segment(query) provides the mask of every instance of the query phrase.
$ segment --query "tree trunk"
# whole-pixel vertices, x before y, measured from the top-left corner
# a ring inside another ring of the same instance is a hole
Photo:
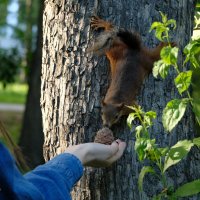
[[[67,146],[79,143],[93,141],[96,131],[102,127],[102,123],[100,113],[100,102],[106,92],[109,80],[109,66],[105,58],[98,58],[94,57],[90,54],[86,54],[86,49],[90,42],[92,35],[90,32],[89,17],[96,13],[105,20],[109,20],[118,26],[137,31],[141,34],[143,41],[147,46],[152,47],[158,43],[152,33],[149,33],[151,22],[160,20],[159,11],[162,11],[167,14],[169,18],[173,18],[177,20],[177,34],[173,37],[181,49],[188,42],[192,32],[194,9],[194,1],[190,0],[186,1],[182,0],[162,1],[151,0],[135,1],[129,0],[121,1],[117,0],[109,1],[97,1],[93,0],[87,1],[76,0],[68,1],[63,0],[57,1],[50,0],[46,2],[43,18],[44,22],[43,33],[43,45],[41,101],[44,132],[45,136],[44,149],[44,155],[47,160],[64,151]],[[116,138],[123,138],[128,144],[127,149],[123,157],[115,164],[111,167],[106,169],[96,169],[86,168],[84,176],[75,188],[72,194],[74,200],[142,200],[149,199],[160,190],[158,180],[148,177],[145,179],[144,192],[139,194],[137,183],[141,166],[134,151],[134,143],[135,139],[134,134],[130,132],[126,124],[126,120],[124,118],[120,124],[113,127]],[[158,117],[151,131],[156,134],[157,141],[161,146],[174,144],[178,139],[194,137],[194,120],[190,110],[175,130],[171,135],[165,133],[161,123],[161,113],[167,102],[172,99],[178,96],[178,94],[173,83],[174,73],[172,71],[166,80],[156,80],[150,75],[145,82],[138,99],[139,104],[143,107],[145,111],[154,110],[158,113]],[[200,171],[196,168],[200,166],[200,154],[196,152],[187,157],[187,161],[181,163],[169,171],[170,180],[177,186],[195,178],[200,177]]]
[[[43,5],[43,1],[39,1],[40,6],[40,11],[38,21],[38,34],[37,39],[36,50],[33,56],[33,61],[30,66],[29,87],[26,103],[26,107],[24,115],[22,130],[19,144],[22,149],[23,153],[27,159],[28,165],[32,168],[40,164],[44,163],[43,152],[43,145],[44,139],[42,125],[42,116],[40,104],[40,92],[41,82],[40,78],[41,74],[42,48],[42,21]]]

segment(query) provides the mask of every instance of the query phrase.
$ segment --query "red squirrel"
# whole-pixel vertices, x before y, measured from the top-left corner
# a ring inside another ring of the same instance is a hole
[[[108,89],[104,99],[102,101],[102,115],[103,125],[110,127],[118,121],[122,115],[127,115],[132,111],[125,106],[127,105],[136,105],[136,97],[139,91],[144,79],[152,70],[154,62],[160,59],[160,52],[162,48],[168,44],[164,43],[160,43],[156,48],[150,50],[143,46],[142,46],[140,38],[138,34],[133,32],[127,31],[122,29],[118,29],[110,23],[103,20],[96,16],[91,18],[91,28],[95,30],[103,30],[96,39],[93,45],[89,49],[89,51],[92,51],[97,54],[105,54],[110,62],[111,74],[111,82]]]

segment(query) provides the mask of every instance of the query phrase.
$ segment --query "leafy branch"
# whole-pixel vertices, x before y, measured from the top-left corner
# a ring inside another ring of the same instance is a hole
[[[199,54],[200,56],[200,39],[191,41],[184,49],[185,59],[183,64],[183,68],[189,61],[193,68],[189,70],[181,72],[180,68],[178,65],[178,51],[179,51],[178,47],[171,47],[170,43],[169,32],[170,30],[169,25],[174,25],[176,28],[176,23],[174,19],[167,20],[167,16],[160,12],[162,17],[162,22],[154,22],[152,25],[150,30],[155,29],[155,36],[161,41],[166,40],[170,46],[163,47],[160,54],[161,58],[160,60],[154,63],[153,74],[156,79],[160,75],[164,79],[167,77],[170,67],[174,68],[177,74],[177,76],[174,80],[175,85],[178,91],[181,96],[185,93],[187,96],[187,98],[177,99],[171,100],[166,106],[164,110],[162,119],[164,126],[165,130],[171,132],[172,130],[182,118],[189,103],[192,105],[193,109],[195,109],[193,102],[193,99],[190,94],[189,90],[190,84],[191,86],[193,69],[194,68],[200,67]],[[200,126],[200,121],[196,115],[196,120]],[[164,27],[162,29],[159,27]]]
[[[196,180],[187,184],[183,185],[176,190],[169,184],[167,180],[166,171],[172,166],[180,162],[184,158],[185,158],[193,146],[196,145],[200,147],[200,138],[196,138],[193,140],[186,140],[178,141],[175,145],[171,147],[159,148],[157,144],[155,139],[150,139],[149,128],[153,125],[153,121],[156,117],[156,113],[153,111],[144,112],[141,107],[132,107],[130,106],[128,107],[134,111],[128,116],[127,121],[128,126],[132,129],[132,122],[137,118],[140,120],[141,124],[135,128],[135,133],[136,139],[135,146],[135,150],[137,154],[140,161],[144,161],[146,159],[155,164],[157,169],[161,173],[158,175],[152,166],[144,166],[141,170],[138,180],[138,185],[140,190],[142,190],[143,180],[146,174],[150,173],[158,177],[162,184],[163,188],[162,193],[155,197],[156,200],[159,195],[160,198],[164,197],[169,199],[177,197],[183,197],[182,189],[184,192],[185,196],[193,195],[200,192],[200,187],[197,189],[194,184],[198,185],[200,180]],[[192,193],[191,188],[194,188]]]
[[[143,180],[146,174],[149,173],[158,177],[161,183],[163,188],[161,192],[152,199],[156,200],[167,199],[174,200],[180,197],[186,197],[200,193],[200,179],[184,184],[175,190],[173,186],[170,186],[166,172],[171,166],[175,165],[185,158],[194,145],[200,147],[200,137],[192,140],[181,140],[171,147],[159,148],[155,139],[151,139],[149,129],[153,125],[153,121],[156,117],[156,112],[152,111],[144,112],[140,106],[138,107],[127,106],[134,111],[128,115],[127,122],[128,126],[132,129],[132,123],[136,118],[139,119],[141,125],[135,127],[135,132],[136,142],[134,147],[140,161],[148,160],[155,165],[145,166],[141,169],[138,180],[139,189],[142,191]],[[163,111],[162,120],[165,130],[171,132],[176,126],[182,118],[189,103],[193,106],[193,100],[190,95],[189,90],[191,83],[193,69],[181,72],[178,65],[178,47],[172,47],[170,41],[169,32],[171,28],[176,29],[176,21],[172,19],[168,20],[166,15],[161,12],[162,22],[154,22],[151,27],[151,30],[155,29],[155,36],[161,41],[166,41],[169,45],[165,47],[161,50],[161,59],[154,64],[153,74],[156,79],[159,75],[164,79],[167,77],[170,67],[174,68],[177,74],[176,78],[174,80],[175,85],[180,95],[186,94],[188,98],[174,99],[169,101]],[[198,58],[200,51],[200,41],[192,41],[183,49],[186,56],[183,66],[184,67],[189,61],[194,68],[199,67],[199,62]],[[198,118],[196,117],[196,118],[200,125]]]

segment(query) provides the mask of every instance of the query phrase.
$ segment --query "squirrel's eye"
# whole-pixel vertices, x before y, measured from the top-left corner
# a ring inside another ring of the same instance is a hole
[[[118,115],[117,116],[116,114],[115,119],[118,119]]]

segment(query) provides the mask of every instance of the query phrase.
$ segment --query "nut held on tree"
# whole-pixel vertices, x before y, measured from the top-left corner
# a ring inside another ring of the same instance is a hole
[[[105,127],[105,128],[100,129],[97,133],[94,140],[95,143],[99,143],[108,145],[113,144],[111,143],[115,140],[113,134],[113,133],[109,128]]]

